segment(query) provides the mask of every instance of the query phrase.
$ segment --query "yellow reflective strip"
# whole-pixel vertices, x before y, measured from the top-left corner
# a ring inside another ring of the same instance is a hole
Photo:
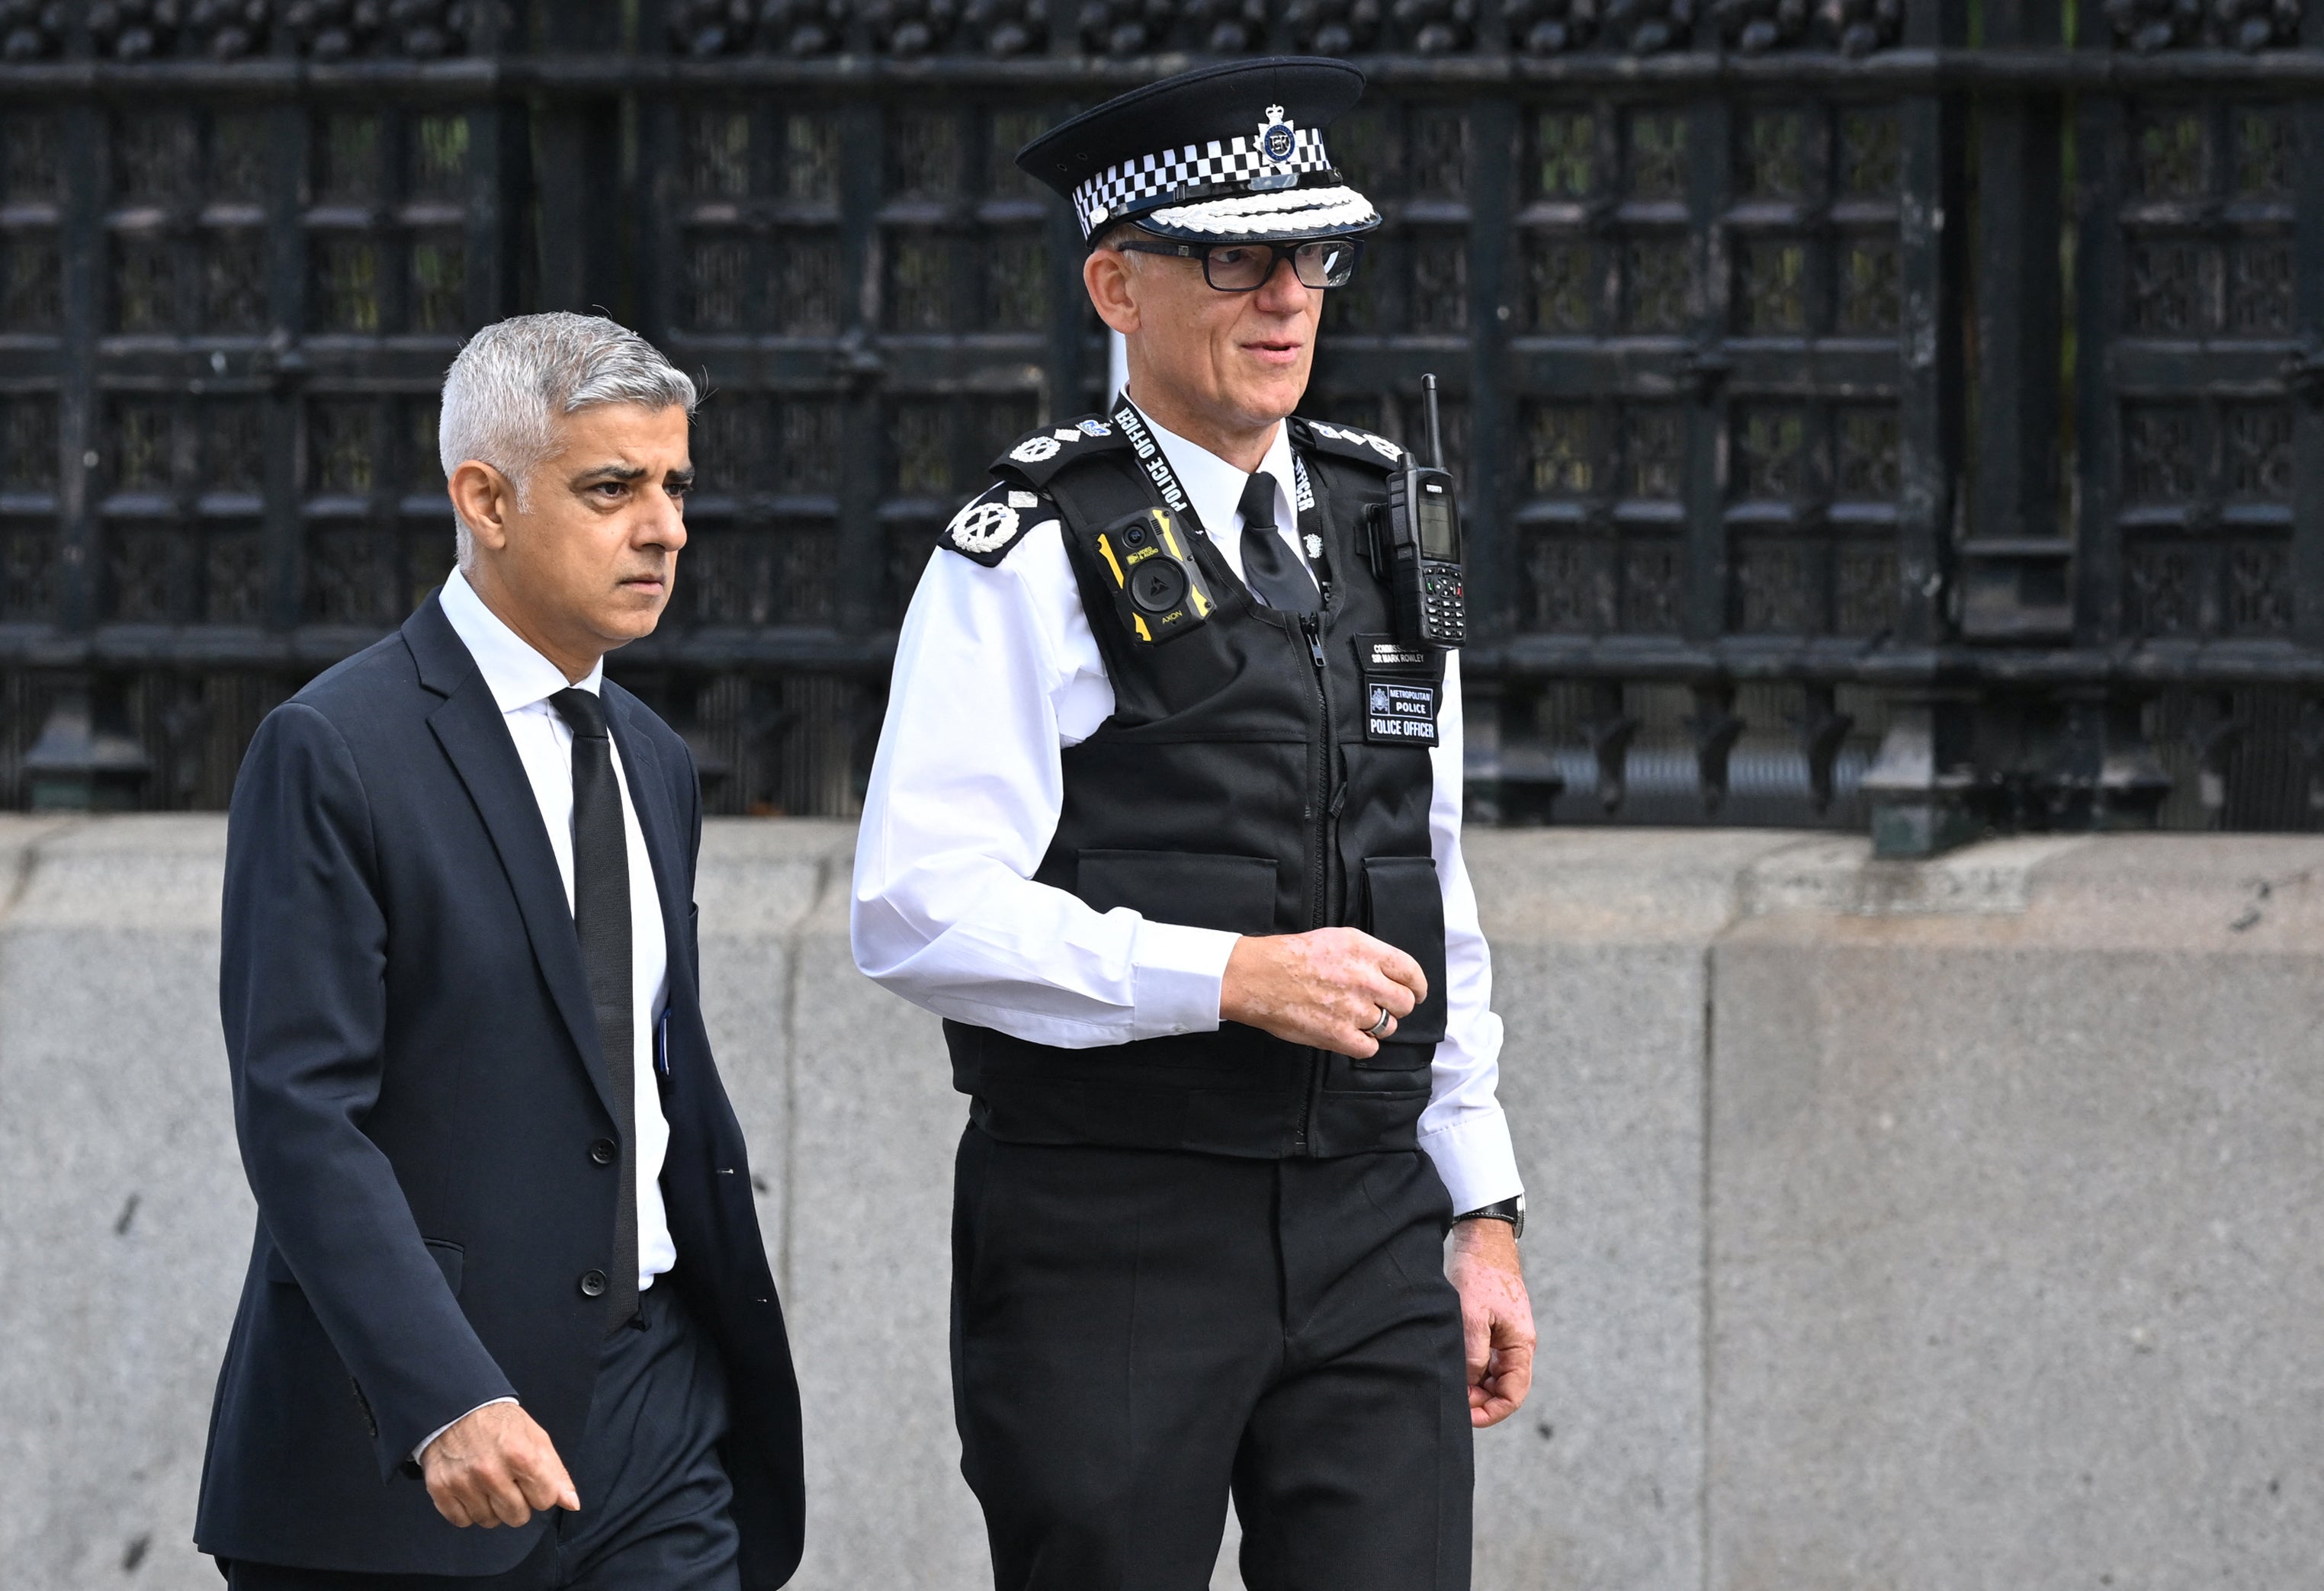
[[[1142,640],[1151,641],[1153,638],[1141,616],[1132,614],[1132,621],[1138,634]]]
[[[1190,585],[1190,591],[1195,603],[1198,617],[1206,617],[1212,607],[1199,587]]]
[[[1173,556],[1184,562],[1187,556],[1180,549],[1176,542],[1174,529],[1168,517],[1157,514],[1160,520],[1165,541]]]
[[[1126,585],[1126,578],[1105,536],[1101,534],[1098,544],[1101,552],[1112,570],[1118,585]]]

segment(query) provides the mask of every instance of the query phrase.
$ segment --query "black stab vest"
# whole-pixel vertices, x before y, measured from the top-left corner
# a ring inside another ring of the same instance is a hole
[[[1425,971],[1430,995],[1373,1059],[1358,1062],[1242,1026],[1083,1049],[1047,1046],[953,1020],[944,1024],[958,1090],[971,1096],[973,1120],[1002,1140],[1194,1150],[1247,1157],[1329,1156],[1414,1146],[1445,1019],[1443,899],[1430,851],[1431,745],[1443,693],[1443,652],[1397,645],[1389,594],[1365,558],[1365,509],[1384,500],[1394,449],[1360,433],[1289,423],[1316,502],[1299,510],[1300,532],[1321,538],[1328,598],[1312,638],[1296,619],[1257,603],[1205,536],[1185,538],[1217,603],[1200,627],[1159,644],[1139,641],[1119,615],[1094,544],[1101,528],[1163,501],[1126,437],[1097,418],[1070,446],[1023,446],[994,465],[1001,483],[1045,492],[1058,509],[1068,551],[1117,701],[1113,713],[1087,740],[1063,751],[1063,814],[1036,877],[1103,912],[1128,906],[1151,920],[1264,936],[1336,924],[1360,927],[1411,953]]]

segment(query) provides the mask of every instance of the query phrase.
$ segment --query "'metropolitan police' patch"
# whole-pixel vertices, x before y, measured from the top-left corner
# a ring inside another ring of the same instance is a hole
[[[940,539],[945,547],[987,566],[996,566],[1028,529],[1057,516],[1054,503],[1044,494],[998,483],[964,507],[946,527]]]
[[[1375,679],[1367,682],[1367,721],[1366,740],[1368,743],[1433,747],[1438,743],[1437,713],[1439,687],[1434,684],[1408,683]]]

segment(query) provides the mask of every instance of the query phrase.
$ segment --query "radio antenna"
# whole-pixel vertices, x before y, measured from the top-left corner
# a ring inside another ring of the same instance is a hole
[[[1432,467],[1441,469],[1444,466],[1436,380],[1432,372],[1422,376],[1426,437]]]

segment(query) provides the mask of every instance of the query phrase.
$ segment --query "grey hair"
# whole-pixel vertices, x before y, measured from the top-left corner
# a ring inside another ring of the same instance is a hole
[[[657,410],[676,405],[693,414],[698,400],[695,383],[640,335],[602,317],[551,312],[511,317],[481,329],[466,343],[447,370],[442,390],[438,437],[440,461],[447,477],[460,463],[473,459],[493,465],[513,483],[521,506],[530,471],[558,455],[558,419],[588,408],[630,402]],[[465,572],[473,566],[474,531],[456,513],[458,565]]]
[[[1135,221],[1125,221],[1113,225],[1093,239],[1089,245],[1091,253],[1107,249],[1121,249],[1126,244],[1136,241],[1156,241],[1155,235],[1148,232]],[[1138,256],[1132,253],[1129,257],[1133,269],[1138,267]]]

